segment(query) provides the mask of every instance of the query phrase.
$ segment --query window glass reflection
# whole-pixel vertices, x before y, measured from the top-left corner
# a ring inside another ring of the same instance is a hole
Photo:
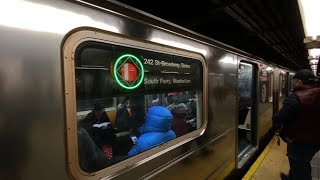
[[[200,128],[202,121],[199,113],[202,96],[202,67],[200,61],[188,58],[120,46],[94,42],[85,42],[77,47],[75,59],[76,100],[78,124],[78,148],[79,162],[81,169],[87,172],[94,172],[131,157],[196,130]],[[136,83],[143,77],[141,85]]]

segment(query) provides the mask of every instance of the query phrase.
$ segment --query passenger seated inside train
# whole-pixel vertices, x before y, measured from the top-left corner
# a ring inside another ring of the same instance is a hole
[[[187,106],[183,103],[181,103],[174,107],[173,111],[172,109],[173,118],[172,129],[175,133],[177,137],[181,136],[188,133],[187,119],[188,111]]]
[[[131,99],[127,96],[122,99],[124,100],[121,100],[121,101],[118,105],[116,109],[119,110],[123,108],[123,107],[129,103],[129,99]]]
[[[128,153],[129,156],[133,156],[140,153],[159,145],[176,138],[176,134],[171,130],[173,117],[171,112],[166,108],[161,106],[154,106],[150,108],[149,108],[146,119],[145,123],[142,128],[141,132],[141,136],[137,139],[136,143],[133,147]]]
[[[169,111],[173,110],[176,105],[180,103],[179,94],[178,92],[174,92],[172,93],[168,93],[168,95],[166,99],[167,101],[167,109],[171,110]]]
[[[116,115],[115,123],[115,127],[117,130],[117,132],[130,131],[131,131],[137,135],[138,131],[137,130],[138,123],[136,119],[135,118],[136,113],[135,110],[135,105],[133,104],[124,104],[123,107],[117,110]]]
[[[190,93],[188,92],[171,92],[173,93],[168,93],[167,100],[167,108],[171,109],[174,107],[171,107],[181,103],[187,104],[189,101],[191,97]]]
[[[160,100],[158,96],[159,95],[152,95],[152,99],[150,107],[153,106],[157,106],[161,105]]]
[[[128,152],[134,144],[133,139],[136,139],[139,135],[140,137],[140,133],[138,130],[138,122],[136,119],[135,105],[133,104],[125,104],[127,105],[123,105],[123,107],[116,112],[116,114],[115,125],[117,134],[116,135],[115,149],[114,153],[117,155],[127,155]]]
[[[114,130],[111,124],[108,116],[104,109],[100,103],[95,103],[93,109],[90,113],[89,112],[85,119],[79,122],[79,127],[81,127],[85,129],[89,134],[90,135],[97,146],[104,151],[104,153],[108,155],[109,159],[113,158],[112,157],[112,147],[114,143]]]
[[[110,120],[107,114],[104,110],[104,109],[100,103],[95,103],[93,108],[91,112],[87,114],[86,118],[83,120],[79,122],[79,125],[84,128],[89,132],[93,129],[95,124],[97,125],[100,124],[101,129],[106,129],[111,126]]]
[[[195,93],[192,93],[190,98],[187,104],[188,114],[187,120],[189,132],[190,132],[197,129],[197,97]]]
[[[77,131],[78,139],[78,152],[79,164],[82,170],[83,170],[90,173],[90,172],[94,172],[121,161],[127,158],[128,156],[119,156],[112,155],[110,151],[105,153],[105,149],[102,149],[97,146],[90,135],[89,134],[84,128],[80,127],[79,126]]]
[[[167,109],[169,109],[173,114],[173,110],[180,104],[181,105],[186,106],[187,111],[187,115],[186,120],[188,132],[190,132],[197,129],[197,123],[196,119],[197,115],[196,108],[197,102],[195,93],[183,92],[175,92],[173,93],[169,93],[166,99],[168,104]]]
[[[109,166],[112,162],[110,160],[103,152],[94,142],[87,131],[83,128],[79,126],[77,131],[78,137],[78,152],[79,164],[82,170],[86,171],[87,172],[94,172],[104,168],[105,167]]]

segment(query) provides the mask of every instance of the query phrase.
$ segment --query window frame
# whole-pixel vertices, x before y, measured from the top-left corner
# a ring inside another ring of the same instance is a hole
[[[207,126],[207,100],[207,65],[204,57],[202,54],[189,51],[138,39],[130,38],[126,36],[110,32],[108,32],[92,28],[80,28],[73,31],[63,40],[61,53],[64,86],[65,120],[66,126],[67,164],[68,170],[74,178],[91,179],[111,178],[130,170],[146,162],[196,138],[203,134]],[[100,170],[92,173],[85,172],[80,168],[78,156],[77,118],[76,101],[75,68],[75,51],[78,46],[85,41],[93,41],[129,47],[143,50],[180,56],[191,58],[200,61],[202,66],[202,76],[203,80],[202,87],[202,95],[201,104],[199,100],[197,103],[199,113],[198,117],[202,120],[202,124],[200,128],[189,133],[139,154]]]

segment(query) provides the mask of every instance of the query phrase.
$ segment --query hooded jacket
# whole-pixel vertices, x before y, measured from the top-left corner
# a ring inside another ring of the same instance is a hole
[[[146,119],[146,121],[141,131],[141,135],[138,139],[135,146],[131,149],[128,153],[129,156],[133,156],[147,150],[159,145],[176,138],[176,137],[175,133],[171,130],[172,122],[173,117],[170,111],[164,107],[160,106],[154,106],[149,109]]]

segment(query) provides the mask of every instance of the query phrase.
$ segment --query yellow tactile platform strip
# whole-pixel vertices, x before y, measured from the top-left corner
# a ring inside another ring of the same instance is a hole
[[[279,147],[277,144],[277,137],[275,136],[266,147],[264,150],[243,178],[243,180],[280,180],[280,173],[283,172],[287,174],[287,173],[289,169],[289,165],[288,160],[286,154],[286,144],[282,140]]]

